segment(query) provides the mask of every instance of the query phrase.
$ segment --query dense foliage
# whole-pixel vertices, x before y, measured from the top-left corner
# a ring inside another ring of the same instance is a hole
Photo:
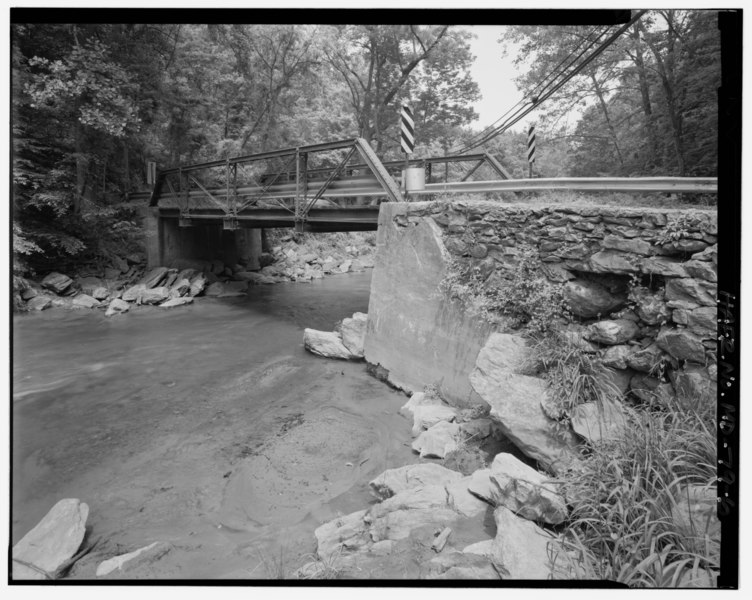
[[[138,244],[138,206],[127,202],[127,192],[145,188],[146,161],[155,161],[160,167],[356,136],[366,137],[385,160],[399,157],[399,105],[408,99],[416,114],[417,156],[440,155],[470,135],[480,89],[468,72],[473,60],[469,29],[453,26],[291,25],[37,24],[12,25],[13,214],[14,265],[19,273],[59,269]],[[541,176],[647,175],[652,174],[713,175],[716,167],[716,89],[719,83],[719,46],[715,11],[654,11],[541,108],[546,116],[539,129],[537,173]],[[586,28],[560,27],[513,27],[503,39],[520,44],[520,62],[530,61],[518,83],[526,90],[563,57]],[[510,132],[491,139],[484,149],[496,155],[514,177],[526,177],[525,134]],[[562,118],[569,116],[571,124],[562,128]]]
[[[547,147],[539,148],[541,168],[546,169],[552,161],[562,167],[561,141],[569,147],[567,166],[570,176],[639,175],[715,176],[717,169],[717,90],[720,85],[720,41],[716,11],[651,10],[544,105],[539,140],[556,148],[553,156],[547,157]],[[517,81],[521,89],[530,90],[563,61],[569,60],[579,43],[594,31],[592,27],[511,27],[501,42],[519,44],[517,64],[527,67]]]

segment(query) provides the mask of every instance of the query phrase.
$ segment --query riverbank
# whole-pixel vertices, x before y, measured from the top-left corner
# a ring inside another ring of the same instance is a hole
[[[357,273],[372,268],[375,249],[375,234],[366,232],[315,234],[300,234],[287,230],[266,230],[264,237],[264,245],[258,269],[252,271],[248,263],[227,265],[218,260],[181,259],[172,264],[147,270],[143,253],[132,253],[125,257],[113,256],[108,265],[89,265],[74,273],[51,272],[37,279],[14,277],[13,305],[16,312],[38,312],[52,307],[68,309],[104,309],[108,317],[127,311],[131,305],[150,304],[170,308],[191,303],[195,297],[226,297],[246,295],[251,286],[287,282],[307,283],[327,276],[352,272]]]

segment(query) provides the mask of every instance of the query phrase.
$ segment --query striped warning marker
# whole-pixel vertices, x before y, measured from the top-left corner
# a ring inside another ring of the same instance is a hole
[[[528,162],[532,164],[535,160],[535,127],[531,125],[528,132],[527,147],[527,154]]]
[[[401,146],[403,151],[407,154],[412,154],[414,149],[415,142],[414,131],[414,122],[411,109],[407,105],[403,105],[401,115]]]

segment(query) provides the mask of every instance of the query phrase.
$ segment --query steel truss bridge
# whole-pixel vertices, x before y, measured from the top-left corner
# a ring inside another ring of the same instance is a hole
[[[382,162],[363,138],[350,139],[176,167],[159,171],[151,194],[131,194],[132,199],[149,197],[149,206],[157,210],[160,218],[177,219],[181,228],[222,221],[223,229],[295,227],[299,231],[343,231],[376,230],[380,201],[401,202],[438,194],[558,190],[604,192],[660,192],[717,193],[717,178],[592,178],[514,179],[491,154],[482,153]],[[423,190],[407,191],[400,187],[401,171],[407,166],[424,168],[426,185]],[[478,180],[481,174],[492,179]]]

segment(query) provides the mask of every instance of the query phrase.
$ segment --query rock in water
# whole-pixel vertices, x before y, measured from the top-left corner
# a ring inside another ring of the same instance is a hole
[[[340,324],[337,329],[341,336],[343,344],[354,355],[361,358],[364,356],[364,345],[368,315],[366,313],[356,312],[352,318],[345,318]]]
[[[86,294],[82,293],[73,298],[72,304],[74,308],[94,308],[100,306],[100,302],[92,297]]]
[[[123,292],[122,296],[122,300],[129,302],[136,301],[146,288],[143,284],[137,284],[132,286]]]
[[[12,548],[12,579],[31,579],[40,580],[48,578],[40,570],[51,576],[67,561],[76,554],[84,538],[86,522],[89,510],[88,505],[77,499],[63,499],[58,502],[37,525]],[[17,560],[34,566],[29,568]]]
[[[105,316],[109,317],[114,315],[123,313],[129,310],[130,306],[127,302],[121,299],[116,298],[111,301],[105,313]]]
[[[168,300],[159,305],[159,307],[164,308],[171,308],[184,305],[189,304],[193,302],[193,297],[176,297]]]
[[[405,490],[418,487],[424,487],[432,485],[444,485],[464,478],[461,473],[446,468],[440,465],[431,463],[420,463],[386,470],[373,480],[369,484],[374,494],[381,499],[385,499]]]
[[[304,345],[306,349],[315,354],[328,358],[347,359],[345,360],[361,358],[352,353],[343,343],[341,336],[336,332],[326,332],[306,328],[304,331]]]
[[[27,309],[30,310],[42,311],[50,306],[52,302],[50,298],[46,296],[39,295],[30,299],[27,304]]]
[[[490,417],[498,423],[503,434],[509,439],[526,455],[536,460],[553,473],[559,472],[576,459],[577,438],[570,430],[554,431],[555,422],[544,414],[541,403],[546,397],[546,383],[542,379],[515,373],[510,369],[520,364],[520,345],[525,343],[519,337],[508,334],[492,333],[476,360],[476,367],[470,375],[470,381],[475,391],[491,406]]]
[[[73,282],[71,278],[65,275],[55,272],[49,274],[42,280],[41,285],[46,288],[58,294],[61,294],[69,288]]]
[[[195,278],[191,280],[190,287],[188,294],[190,297],[194,297],[202,293],[207,283],[207,278],[202,274],[198,274]]]
[[[106,560],[99,564],[96,570],[96,576],[101,577],[105,576],[115,571],[122,572],[130,570],[140,565],[156,561],[171,549],[171,544],[164,542],[153,542],[152,544],[129,553]]]

